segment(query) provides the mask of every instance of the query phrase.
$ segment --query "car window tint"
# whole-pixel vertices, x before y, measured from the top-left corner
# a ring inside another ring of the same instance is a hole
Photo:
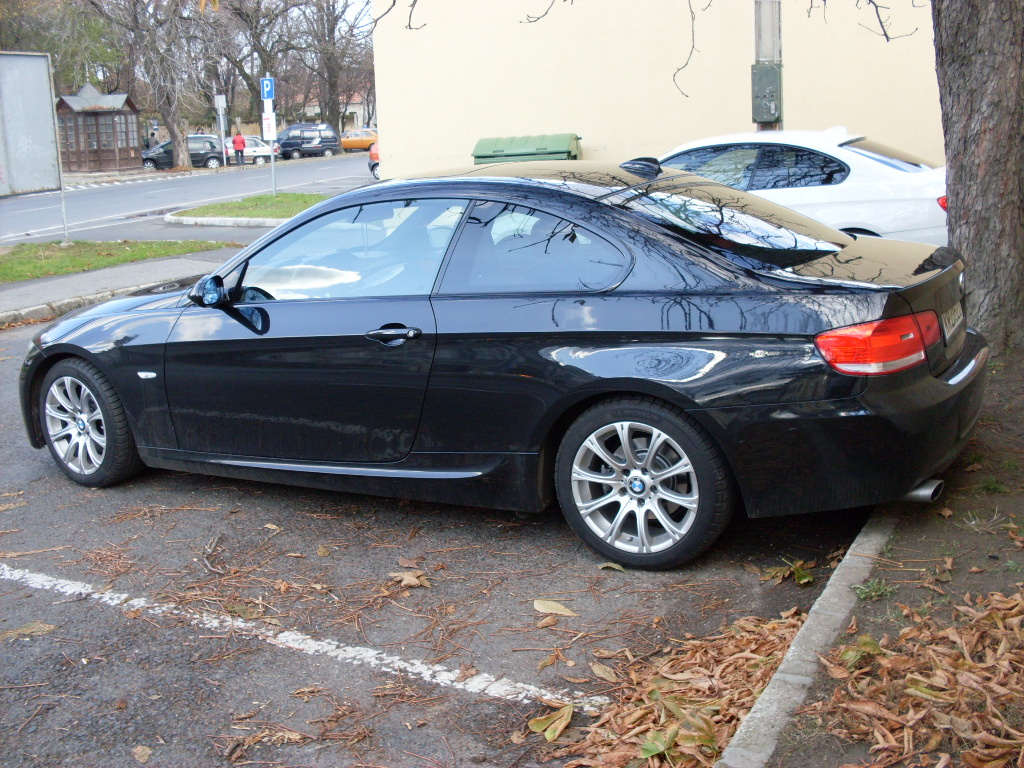
[[[765,146],[762,150],[757,170],[750,187],[753,190],[816,186],[837,184],[844,180],[848,174],[848,168],[841,162],[827,155],[806,149],[786,146]]]
[[[239,302],[378,296],[425,295],[430,293],[445,252],[466,205],[465,201],[433,199],[429,200],[405,200],[356,206],[325,214],[301,226],[270,244],[252,257],[234,293]]]
[[[497,293],[598,291],[612,286],[621,275],[627,263],[625,255],[605,240],[576,224],[528,207],[487,201],[474,206],[453,253],[452,264],[446,272],[441,288],[444,293]]]
[[[720,187],[684,185],[670,179],[649,186],[625,196],[618,205],[662,227],[664,231],[685,241],[698,243],[714,250],[735,263],[755,269],[783,269],[813,261],[825,254],[838,252],[842,247],[835,238],[846,238],[838,232],[784,208],[745,194],[741,194]]]
[[[753,145],[729,145],[696,149],[683,152],[661,163],[662,167],[670,167],[694,173],[735,188],[746,189],[750,180],[757,158],[757,147]]]

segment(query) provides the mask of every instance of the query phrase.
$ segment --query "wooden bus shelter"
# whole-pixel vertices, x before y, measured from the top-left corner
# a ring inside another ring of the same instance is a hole
[[[101,94],[92,84],[87,84],[75,95],[62,96],[56,104],[58,132],[63,170],[72,172],[132,169],[141,167],[141,150],[137,109],[126,94]]]

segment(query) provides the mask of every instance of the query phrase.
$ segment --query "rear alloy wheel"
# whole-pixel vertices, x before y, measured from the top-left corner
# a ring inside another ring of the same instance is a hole
[[[333,150],[329,149],[325,149],[323,153],[323,157],[328,158],[333,156],[334,154]]]
[[[254,165],[262,165],[267,163],[266,157],[262,156],[255,156],[253,162]]]
[[[679,410],[649,398],[624,398],[597,405],[581,415],[565,434],[556,459],[556,490],[564,516],[581,540],[596,553],[637,569],[664,569],[676,567],[697,557],[723,532],[734,507],[734,489],[723,458],[709,438]]]
[[[295,149],[290,154],[291,159],[300,159],[302,156],[301,150]]]
[[[222,164],[220,159],[216,157],[211,157],[206,161],[205,166],[210,169],[215,169],[220,168]]]
[[[370,170],[371,170],[372,177],[379,180],[380,176],[379,175],[379,164],[373,164]]]
[[[72,479],[85,486],[104,487],[121,482],[137,474],[143,467],[123,406],[113,387],[99,370],[84,360],[73,358],[58,362],[43,379],[39,406],[41,424],[48,448],[61,470]]]

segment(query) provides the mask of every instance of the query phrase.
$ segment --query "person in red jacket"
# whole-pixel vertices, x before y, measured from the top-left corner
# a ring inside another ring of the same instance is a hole
[[[236,165],[244,165],[244,150],[246,146],[245,138],[241,134],[238,130],[233,138],[232,142],[235,154]]]

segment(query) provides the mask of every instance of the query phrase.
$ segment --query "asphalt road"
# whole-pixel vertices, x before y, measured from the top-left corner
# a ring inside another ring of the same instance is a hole
[[[736,520],[712,550],[689,567],[666,573],[625,572],[608,568],[579,544],[557,512],[522,521],[508,513],[349,495],[154,470],[120,487],[90,491],[64,478],[46,452],[28,447],[17,401],[17,374],[27,342],[41,328],[28,326],[0,332],[0,733],[0,766],[139,766],[197,767],[248,764],[303,766],[538,766],[538,736],[516,745],[510,737],[543,708],[537,699],[574,700],[582,709],[615,690],[589,666],[597,661],[614,668],[626,657],[652,653],[689,633],[703,635],[742,615],[769,616],[793,606],[808,609],[828,578],[828,568],[817,567],[810,587],[762,582],[749,568],[782,567],[784,559],[823,560],[852,541],[866,515],[866,510],[764,521]],[[534,600],[555,600],[576,613],[542,628]],[[320,162],[336,179],[309,184],[349,183],[341,172],[359,156]],[[127,223],[85,231],[116,233]],[[174,239],[209,234],[191,231]]]
[[[64,194],[71,239],[102,240],[133,239],[182,239],[196,237],[246,242],[257,235],[238,228],[184,229],[164,224],[162,214],[201,205],[272,192],[271,167],[249,165],[241,168],[231,167],[215,170],[195,169],[190,176],[155,172],[126,177],[123,181],[69,188]],[[275,163],[278,191],[334,194],[374,181],[368,171],[365,153],[359,152],[332,157],[282,161]],[[60,193],[48,192],[0,199],[0,245],[59,239],[63,234]]]

